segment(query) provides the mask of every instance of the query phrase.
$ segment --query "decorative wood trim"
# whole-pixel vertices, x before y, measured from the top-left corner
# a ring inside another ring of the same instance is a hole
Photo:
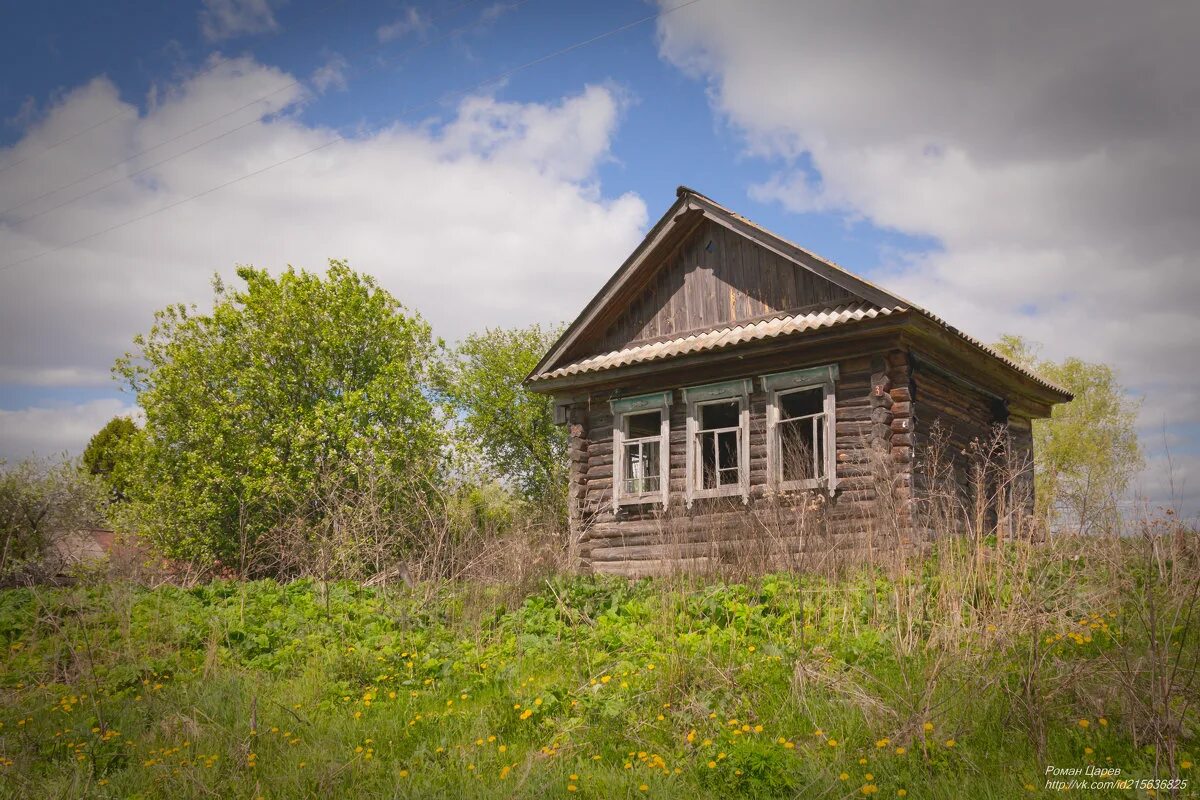
[[[687,407],[686,442],[685,447],[686,469],[685,502],[687,507],[691,508],[695,499],[726,496],[741,494],[744,503],[748,503],[750,494],[750,470],[749,399],[753,386],[752,379],[745,378],[685,388],[681,391]],[[738,485],[705,490],[699,488],[700,478],[699,452],[696,447],[696,439],[699,431],[697,408],[708,403],[735,399],[739,402],[739,457]]]
[[[633,411],[648,410],[661,407],[668,408],[672,404],[673,392],[669,391],[659,392],[635,396],[614,398],[609,400],[610,409],[614,415]]]
[[[665,510],[669,499],[670,440],[670,409],[673,399],[673,391],[664,391],[655,393],[615,399],[610,399],[609,404],[613,414],[612,459],[612,505],[614,513],[618,513],[622,505],[633,505],[648,502],[660,502]],[[624,460],[625,422],[627,414],[660,410],[659,474],[660,492],[622,497]]]
[[[761,376],[760,380],[763,389],[767,392],[829,384],[831,387],[839,378],[839,365],[834,364],[777,373]]]
[[[836,460],[837,447],[836,430],[836,382],[839,377],[839,368],[837,364],[771,374],[760,377],[763,389],[767,392],[766,425],[767,447],[767,486],[773,491],[786,491],[818,488],[824,486],[832,496],[837,487]],[[824,460],[825,478],[800,481],[784,482],[779,472],[781,457],[777,435],[779,420],[778,398],[782,394],[797,390],[819,388],[823,390],[823,401],[825,448]]]

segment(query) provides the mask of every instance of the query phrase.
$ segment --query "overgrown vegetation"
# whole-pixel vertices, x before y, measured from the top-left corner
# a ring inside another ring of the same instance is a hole
[[[1165,519],[1139,540],[1061,538],[1042,546],[1018,544],[978,552],[964,539],[945,539],[933,559],[839,577],[772,575],[737,584],[693,577],[642,581],[528,574],[521,585],[455,582],[373,590],[350,583],[215,582],[188,589],[104,582],[63,590],[27,589],[0,594],[4,694],[0,704],[0,789],[10,797],[636,797],[1014,797],[1046,789],[1045,766],[1117,768],[1126,779],[1189,780],[1197,755],[1197,537]],[[1148,796],[1145,791],[1096,790],[1087,796]]]
[[[1070,391],[1075,396],[1071,402],[1054,406],[1050,419],[1033,421],[1038,509],[1051,527],[1081,533],[1119,532],[1122,526],[1120,504],[1133,477],[1143,468],[1143,458],[1136,433],[1137,403],[1127,395],[1110,366],[1071,358],[1056,362],[1039,357],[1039,346],[1011,334],[995,345],[1002,354]]]
[[[1,578],[23,588],[0,592],[0,796],[21,797],[801,797],[1011,797],[1054,788],[1046,767],[1117,770],[1099,780],[1161,781],[1129,789],[1091,788],[1089,797],[1193,794],[1200,696],[1200,551],[1196,531],[1170,514],[1124,525],[1128,537],[1040,536],[1046,526],[1080,533],[1116,531],[1116,502],[1139,462],[1131,405],[1103,365],[1039,362],[1028,344],[1010,337],[1001,347],[1079,397],[1036,428],[1040,513],[1028,516],[1028,465],[1010,463],[1005,430],[960,452],[941,453],[936,432],[921,460],[927,493],[907,510],[887,491],[862,521],[866,560],[846,559],[821,535],[822,495],[799,507],[756,504],[746,548],[671,540],[666,516],[661,539],[708,572],[635,581],[578,576],[564,526],[564,435],[548,399],[525,392],[520,383],[556,336],[554,329],[490,330],[445,348],[418,315],[339,261],[324,275],[239,269],[244,290],[217,289],[212,313],[171,306],[115,369],[139,400],[145,424],[115,419],[94,438],[81,462],[26,462],[0,472]],[[140,538],[104,563],[75,566],[70,589],[44,586],[61,572],[55,538],[106,517]],[[882,451],[869,467],[877,486],[892,486],[894,464]],[[955,460],[970,460],[971,492],[950,468]],[[786,566],[805,574],[760,574]]]

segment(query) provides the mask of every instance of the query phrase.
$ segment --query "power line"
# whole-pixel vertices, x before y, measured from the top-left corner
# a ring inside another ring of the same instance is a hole
[[[16,226],[24,224],[144,173],[170,161],[188,154],[206,145],[244,129],[262,120],[269,112],[263,112],[256,117],[151,164],[120,176],[64,201],[15,221]],[[58,188],[21,202],[0,211],[0,216],[54,194],[185,137],[192,133],[260,102],[287,89],[302,85],[304,81],[297,79],[234,109],[171,138]],[[397,55],[407,56],[441,40],[459,34],[472,26],[464,26],[424,40],[420,45],[408,49]],[[445,13],[450,14],[479,0],[466,0]],[[518,0],[505,8],[512,11],[530,0]],[[382,48],[382,44],[364,51],[365,56]]]
[[[42,251],[36,254],[0,265],[0,271],[5,271],[130,225],[253,177],[321,150],[347,139],[344,135],[338,134],[321,144],[291,156],[133,218],[107,227],[69,242]],[[442,103],[449,98],[469,93],[501,81],[515,74],[650,21],[656,20],[697,3],[702,0],[688,0],[684,2],[622,25],[499,73],[469,87],[448,93],[433,101],[406,108],[400,114],[405,114]]]
[[[65,190],[181,139],[212,124],[253,106],[281,92],[304,84],[303,80],[295,79],[220,115],[118,161],[34,197],[23,200],[0,210],[0,217]],[[141,173],[171,159],[164,160],[137,171],[126,175],[83,194],[19,220],[14,224],[21,224],[44,215]],[[407,56],[440,40],[467,30],[471,26],[464,26],[434,37],[424,39],[421,43],[400,53],[398,57]],[[246,127],[264,118],[269,112],[265,111],[254,119],[202,142],[198,146],[217,140]],[[445,11],[445,17],[480,0],[466,0]],[[377,46],[360,51],[364,57],[388,46],[388,42],[380,42]],[[520,0],[504,8],[510,10],[525,4],[530,0]],[[176,154],[172,158],[187,154],[197,148],[193,147]],[[131,113],[122,110],[109,119]],[[219,62],[210,67],[209,71],[226,62]],[[207,73],[199,73],[193,80]]]
[[[110,122],[137,113],[137,108],[119,111],[45,147],[38,151],[0,166],[0,173],[39,157],[50,151]],[[332,0],[334,1],[313,9],[312,13],[302,16],[300,20],[306,20],[318,13],[341,4],[346,0]],[[217,62],[197,73],[194,77],[198,78],[211,73],[224,62]]]

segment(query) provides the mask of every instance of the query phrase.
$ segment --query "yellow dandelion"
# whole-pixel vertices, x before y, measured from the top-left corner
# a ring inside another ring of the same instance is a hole
[[[849,779],[850,775],[846,772],[842,772],[839,776],[839,780],[845,781]]]
[[[897,746],[895,750],[896,755],[904,755],[906,752],[906,748],[902,746]]]
[[[1078,726],[1084,729],[1089,728],[1090,724],[1089,720],[1085,719],[1080,719],[1078,722]]]
[[[956,746],[956,741],[952,738],[945,740],[945,746],[948,748],[952,748]]]
[[[924,723],[923,728],[926,732],[931,732],[934,728],[933,723],[928,721]]]

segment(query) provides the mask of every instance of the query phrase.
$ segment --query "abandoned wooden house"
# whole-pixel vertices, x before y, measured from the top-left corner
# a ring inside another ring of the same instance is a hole
[[[693,190],[680,186],[676,201],[527,377],[527,388],[554,396],[557,421],[569,425],[569,514],[584,563],[599,571],[636,575],[720,562],[768,538],[799,561],[833,551],[849,554],[881,546],[884,527],[898,543],[931,536],[932,521],[921,519],[922,503],[949,484],[963,506],[986,502],[985,516],[997,527],[1016,508],[1032,504],[1032,480],[1010,481],[985,493],[981,459],[998,454],[1027,475],[1032,449],[1031,422],[1071,395],[1016,365],[932,314],[781,238]],[[921,453],[939,438],[948,465],[941,480]]]

